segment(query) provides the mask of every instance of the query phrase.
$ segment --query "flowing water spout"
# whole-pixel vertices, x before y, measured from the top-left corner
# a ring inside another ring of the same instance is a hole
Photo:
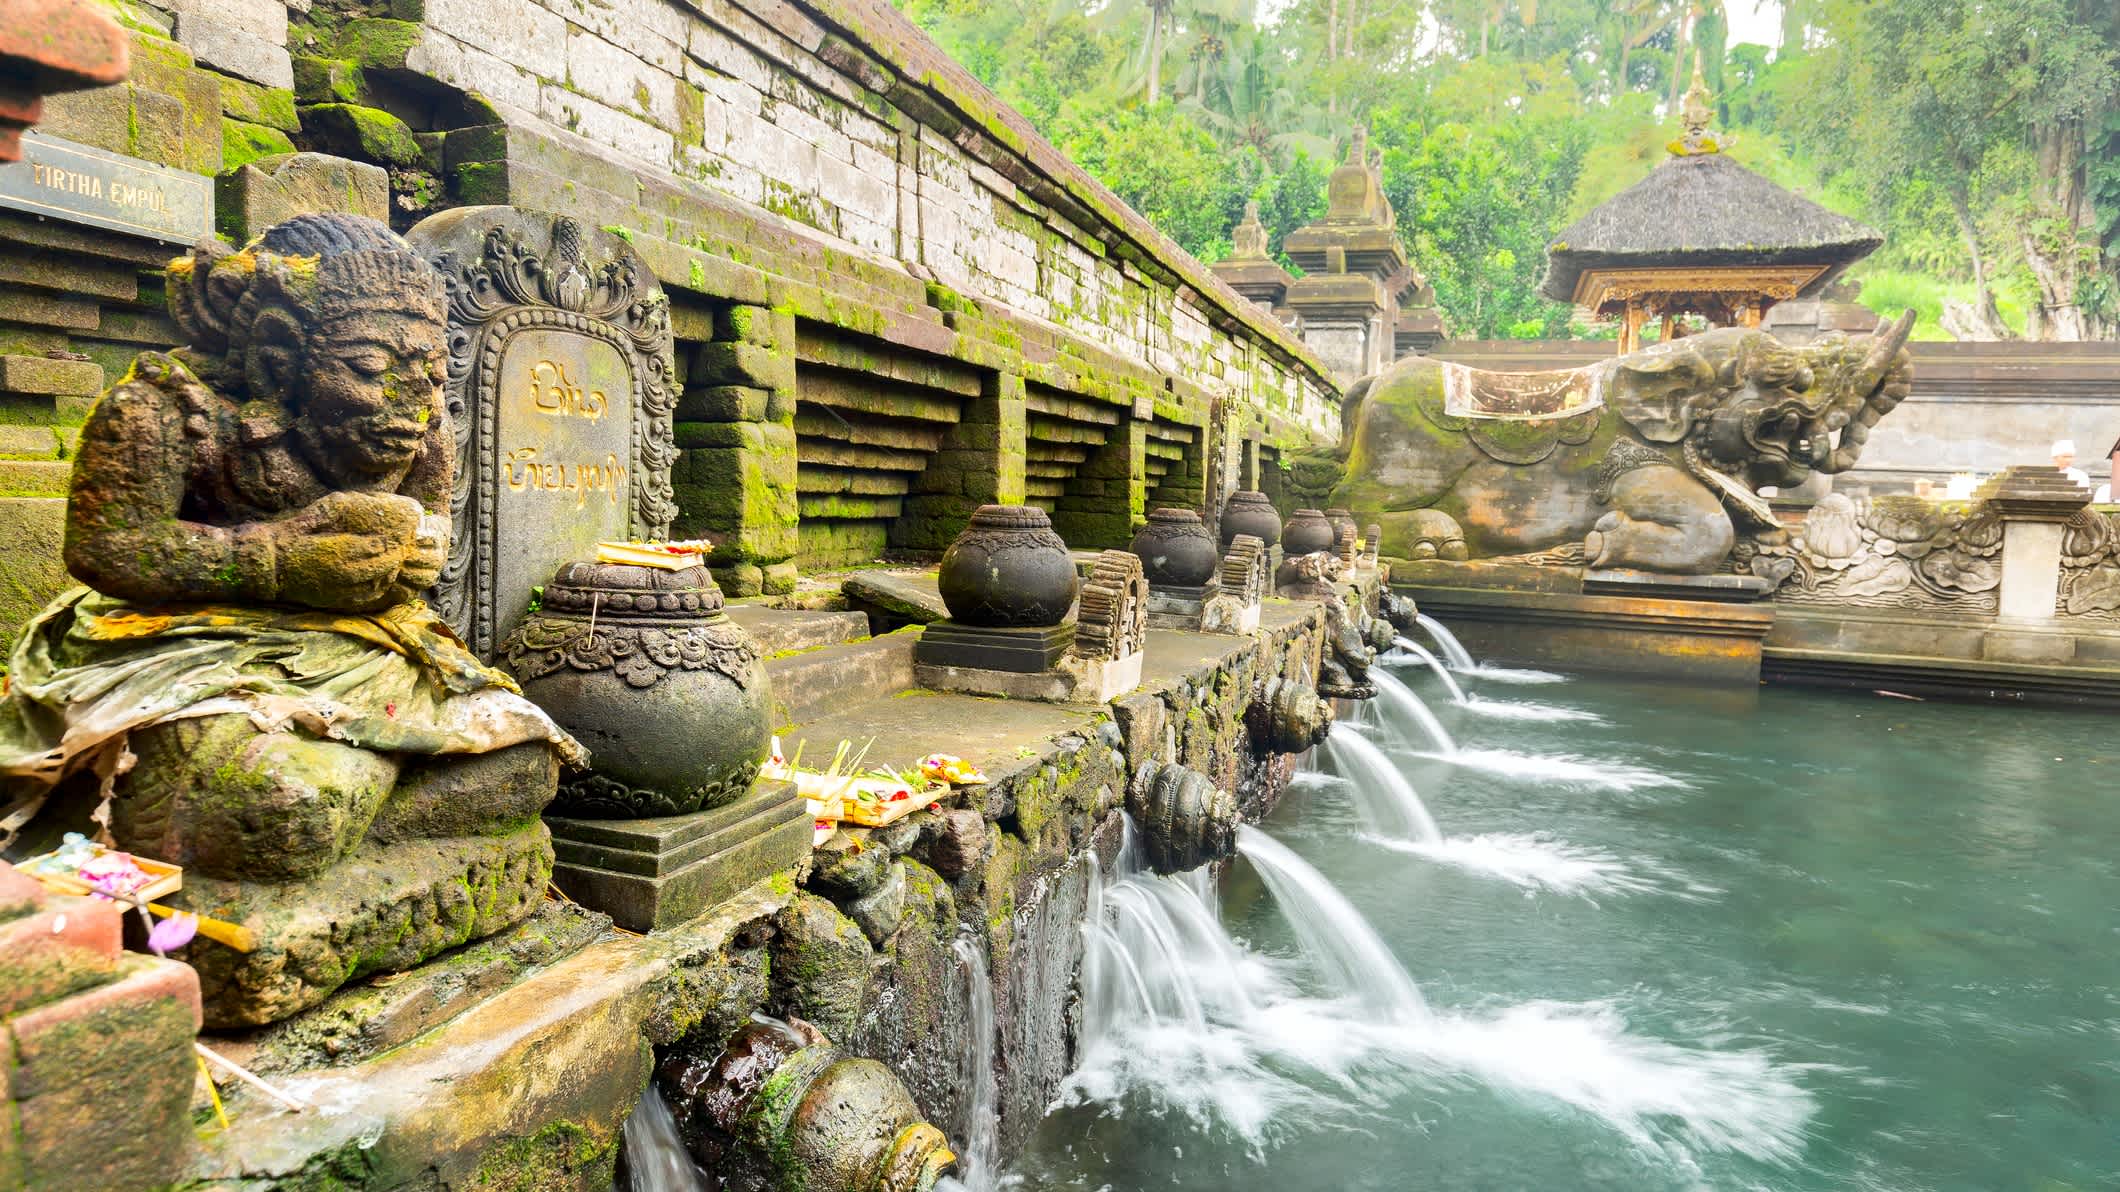
[[[1343,991],[1362,999],[1376,1016],[1404,1024],[1424,1023],[1430,1016],[1425,1002],[1411,978],[1355,907],[1320,873],[1279,842],[1255,828],[1243,826],[1238,829],[1238,852],[1250,861],[1271,892],[1300,946],[1324,975]]]
[[[1373,831],[1399,839],[1428,844],[1441,843],[1440,830],[1407,779],[1374,743],[1353,732],[1335,732],[1325,744],[1336,767],[1350,780],[1358,808]]]
[[[969,1091],[964,1144],[956,1185],[971,1192],[985,1192],[993,1186],[998,1152],[998,1092],[994,1066],[996,1024],[990,973],[984,950],[977,939],[966,934],[955,941],[952,949],[962,963],[967,990],[967,1025],[971,1041],[965,1058],[964,1085]]]
[[[1449,629],[1427,614],[1419,614],[1416,622],[1426,630],[1442,651],[1453,669],[1470,670],[1475,666],[1474,660]]]
[[[1446,758],[1455,756],[1458,751],[1455,741],[1420,696],[1403,682],[1381,670],[1374,673],[1380,698],[1373,702],[1386,703],[1420,725],[1430,738],[1437,751]]]
[[[1408,638],[1402,636],[1395,639],[1395,645],[1412,653],[1439,676],[1452,695],[1453,701],[1461,705],[1467,702],[1463,689],[1445,666],[1431,651]]]
[[[623,1127],[623,1145],[630,1192],[705,1192],[706,1186],[682,1141],[675,1121],[655,1082],[651,1080],[641,1100]]]

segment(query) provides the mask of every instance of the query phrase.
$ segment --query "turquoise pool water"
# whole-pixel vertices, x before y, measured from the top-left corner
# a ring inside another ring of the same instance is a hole
[[[1131,876],[1105,898],[1111,930],[1086,979],[1085,1064],[1009,1178],[1026,1187],[1137,1189],[2111,1189],[2120,1184],[2120,762],[2110,715],[1770,689],[1729,698],[1678,687],[1584,679],[1531,685],[1463,675],[1471,706],[1457,705],[1425,669],[1395,672],[1431,706],[1459,752],[1448,759],[1402,700],[1381,700],[1353,726],[1376,750],[1334,743],[1261,829],[1300,859],[1289,863],[1259,840],[1216,884]],[[1418,989],[1410,1002],[1332,917],[1349,906]],[[1379,755],[1419,793],[1440,835],[1430,837],[1360,764]],[[1345,907],[1303,885],[1304,861]]]

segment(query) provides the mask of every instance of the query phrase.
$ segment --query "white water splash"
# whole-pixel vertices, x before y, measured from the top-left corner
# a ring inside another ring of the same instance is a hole
[[[1805,1124],[1817,1110],[1817,1099],[1793,1080],[1792,1071],[1760,1050],[1693,1048],[1632,1034],[1619,1010],[1606,1001],[1577,1004],[1537,1001],[1500,1009],[1491,1015],[1441,1016],[1429,1030],[1410,1033],[1405,1043],[1412,1051],[1505,1091],[1558,1101],[1593,1116],[1643,1149],[1667,1154],[1697,1150],[1731,1151],[1770,1163],[1792,1164],[1801,1158]]]
[[[1587,710],[1534,701],[1496,699],[1476,694],[1468,697],[1462,705],[1469,713],[1486,718],[1527,722],[1550,722],[1605,723],[1604,717]]]
[[[965,977],[967,997],[967,1024],[971,1038],[961,1075],[970,1091],[966,1135],[955,1183],[967,1192],[985,1192],[994,1186],[999,1149],[998,1134],[998,1084],[994,1070],[996,1023],[990,972],[981,941],[970,935],[960,935],[952,945]]]
[[[1454,753],[1457,747],[1452,737],[1418,694],[1397,678],[1382,670],[1371,670],[1369,677],[1377,688],[1377,698],[1365,702],[1372,704],[1387,704],[1405,719],[1419,725],[1437,748],[1447,754]],[[1382,721],[1382,714],[1380,710],[1377,717]]]
[[[1399,637],[1394,640],[1397,647],[1410,653],[1436,674],[1450,691],[1453,701],[1462,705],[1466,699],[1465,693],[1451,673],[1433,653],[1417,643],[1405,637]]]
[[[1439,622],[1426,614],[1417,614],[1416,623],[1429,634],[1441,650],[1453,669],[1468,670],[1475,666],[1474,660],[1450,630]]]
[[[1794,1078],[1797,1071],[1757,1049],[1691,1047],[1631,1033],[1619,1009],[1610,1003],[1535,1002],[1472,1011],[1432,1010],[1360,913],[1317,871],[1257,829],[1245,828],[1239,848],[1259,872],[1324,987],[1319,994],[1300,993],[1280,962],[1260,957],[1222,933],[1205,880],[1159,878],[1123,864],[1107,891],[1113,904],[1138,898],[1143,915],[1117,919],[1100,915],[1086,927],[1098,955],[1084,967],[1085,1039],[1082,1064],[1063,1086],[1061,1104],[1098,1104],[1116,1115],[1143,1097],[1152,1113],[1175,1109],[1203,1126],[1227,1129],[1259,1151],[1290,1132],[1321,1122],[1394,1116],[1391,1098],[1416,1087],[1440,1090],[1475,1082],[1538,1110],[1586,1114],[1645,1151],[1689,1171],[1702,1151],[1730,1151],[1780,1165],[1797,1162],[1816,1101]],[[1114,954],[1129,958],[1123,976]],[[1198,1012],[1169,1014],[1181,1004]]]
[[[1395,838],[1440,844],[1441,832],[1411,783],[1377,746],[1361,735],[1343,732],[1337,723],[1324,746],[1325,760],[1346,777],[1361,816],[1372,830]]]
[[[1545,685],[1569,682],[1569,677],[1559,673],[1535,669],[1506,667],[1487,664],[1477,664],[1460,672],[1473,680],[1515,685]]]
[[[1610,854],[1573,845],[1538,834],[1488,833],[1465,837],[1453,837],[1432,842],[1399,840],[1380,836],[1365,837],[1375,844],[1479,874],[1499,878],[1529,890],[1584,896],[1655,892],[1661,884],[1635,872],[1627,862]]]
[[[1625,763],[1604,761],[1567,754],[1539,754],[1489,749],[1461,749],[1453,753],[1425,755],[1462,767],[1489,773],[1512,780],[1584,789],[1626,792],[1656,789],[1690,789],[1691,784],[1681,777]]]
[[[651,1079],[641,1100],[624,1124],[622,1132],[624,1153],[631,1192],[705,1192],[706,1185],[680,1138],[675,1121],[656,1084]]]

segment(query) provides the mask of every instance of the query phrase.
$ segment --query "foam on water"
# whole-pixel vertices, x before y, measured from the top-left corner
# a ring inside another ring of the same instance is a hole
[[[1504,667],[1481,663],[1462,670],[1458,673],[1479,681],[1518,685],[1543,685],[1564,683],[1568,681],[1568,676],[1553,672],[1535,669]]]
[[[1604,717],[1587,710],[1534,701],[1495,699],[1475,694],[1468,696],[1462,705],[1468,712],[1485,718],[1529,722],[1556,722],[1605,723]]]
[[[1510,779],[1586,789],[1626,792],[1655,789],[1689,789],[1691,784],[1681,777],[1625,763],[1596,760],[1568,754],[1543,754],[1491,749],[1460,749],[1450,754],[1435,753],[1422,755]]]
[[[1098,904],[1135,904],[1143,915],[1098,918],[1087,928],[1093,948],[1084,970],[1085,1038],[1082,1062],[1061,1088],[1060,1104],[1097,1106],[1107,1114],[1179,1112],[1205,1129],[1226,1130],[1258,1152],[1289,1133],[1334,1123],[1362,1129],[1387,1117],[1389,1099],[1411,1088],[1480,1085],[1541,1111],[1584,1114],[1680,1170],[1696,1170],[1700,1154],[1725,1150],[1780,1165],[1798,1161],[1815,1100],[1795,1079],[1797,1071],[1758,1049],[1692,1047],[1632,1033],[1616,1005],[1541,1001],[1471,1010],[1433,1010],[1356,909],[1323,876],[1270,837],[1247,827],[1239,844],[1275,897],[1277,907],[1302,948],[1310,981],[1298,984],[1291,962],[1262,956],[1224,934],[1205,880],[1150,876],[1125,858]],[[1111,948],[1137,948],[1139,962],[1120,977]]]
[[[1535,1001],[1480,1014],[1439,1016],[1428,1028],[1407,1033],[1405,1043],[1413,1053],[1517,1095],[1556,1101],[1593,1116],[1635,1144],[1685,1162],[1694,1151],[1731,1151],[1773,1164],[1794,1164],[1802,1155],[1805,1125],[1817,1108],[1817,1099],[1794,1080],[1794,1071],[1759,1049],[1693,1048],[1631,1033],[1618,1009],[1608,1002],[1574,1003]]]
[[[1472,872],[1502,879],[1529,890],[1582,895],[1643,893],[1661,890],[1661,884],[1638,872],[1618,857],[1592,849],[1579,847],[1538,834],[1490,833],[1425,842],[1373,836],[1365,838],[1378,845]]]

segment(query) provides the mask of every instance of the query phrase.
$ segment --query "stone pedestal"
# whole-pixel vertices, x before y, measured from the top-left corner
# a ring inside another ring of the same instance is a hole
[[[47,894],[38,883],[0,862],[0,1188],[156,1188],[176,1182],[194,1145],[187,1111],[196,1072],[192,1044],[201,1020],[199,979],[182,963],[121,951],[121,909],[112,902]]]
[[[1050,671],[1075,640],[1074,624],[1027,628],[970,626],[948,618],[928,624],[914,650],[916,666],[998,671],[1022,674]]]
[[[761,781],[749,796],[730,804],[686,815],[624,820],[549,819],[556,859],[551,880],[580,904],[610,915],[619,926],[642,933],[678,926],[778,871],[792,867],[810,850],[812,822],[792,783]]]
[[[2005,621],[2050,621],[2054,616],[2060,577],[2064,523],[2088,504],[2090,493],[2053,466],[2013,467],[1982,486],[1975,495],[1997,513],[2004,525],[2001,580],[1998,596],[1998,617]]]
[[[1200,627],[1204,604],[1212,589],[1209,585],[1186,586],[1164,585],[1151,585],[1147,605],[1148,625],[1153,628],[1195,630]]]

